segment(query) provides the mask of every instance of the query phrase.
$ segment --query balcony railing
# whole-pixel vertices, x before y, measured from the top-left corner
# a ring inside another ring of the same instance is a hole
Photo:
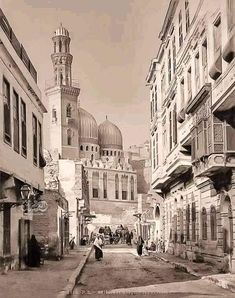
[[[23,46],[18,40],[9,24],[7,19],[4,14],[2,10],[0,8],[0,26],[7,37],[11,43],[15,51],[26,67],[36,83],[37,83],[37,74],[36,70],[30,60]]]
[[[47,80],[45,83],[45,88],[47,89],[52,88],[56,86],[64,86],[71,87],[80,88],[78,79],[74,79],[71,81],[71,85],[69,81],[67,84],[61,83],[63,84],[59,84],[55,82],[55,79],[49,79],[51,80]]]

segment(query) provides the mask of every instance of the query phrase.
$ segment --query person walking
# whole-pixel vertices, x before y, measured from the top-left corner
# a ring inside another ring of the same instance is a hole
[[[142,254],[143,247],[144,241],[141,236],[138,237],[137,246],[137,252],[140,257]]]
[[[73,250],[75,245],[75,241],[73,240],[75,240],[75,236],[73,237],[72,238],[69,243],[70,249]]]
[[[93,245],[95,250],[95,258],[98,262],[99,261],[103,258],[103,249],[102,251],[103,242],[101,236],[102,235],[97,235],[96,237]]]
[[[28,266],[33,267],[40,267],[41,251],[40,246],[37,240],[36,239],[35,235],[32,235],[30,241],[29,239],[28,250]]]

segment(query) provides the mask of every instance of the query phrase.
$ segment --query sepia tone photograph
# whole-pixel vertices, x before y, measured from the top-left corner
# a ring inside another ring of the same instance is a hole
[[[235,0],[0,0],[0,298],[111,298],[146,297],[169,298],[235,298]]]

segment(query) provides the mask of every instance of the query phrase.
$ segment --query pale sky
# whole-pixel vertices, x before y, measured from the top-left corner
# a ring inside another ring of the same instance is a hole
[[[105,120],[105,115],[122,130],[124,141],[124,149],[134,144],[140,144],[149,138],[149,91],[145,84],[145,80],[151,60],[156,56],[159,45],[158,36],[169,1],[164,0],[40,0],[2,0],[1,6],[18,39],[24,46],[38,73],[38,80],[45,106],[48,106],[44,95],[45,81],[53,78],[53,70],[50,58],[53,48],[51,38],[55,30],[62,21],[63,26],[69,30],[71,39],[71,53],[74,57],[72,66],[73,78],[79,80],[81,91],[80,98],[81,106],[91,113],[96,119],[98,124]]]

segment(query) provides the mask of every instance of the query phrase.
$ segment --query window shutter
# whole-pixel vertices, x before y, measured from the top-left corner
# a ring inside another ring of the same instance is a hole
[[[177,144],[177,118],[176,107],[175,105],[173,112],[173,143],[176,144]]]

